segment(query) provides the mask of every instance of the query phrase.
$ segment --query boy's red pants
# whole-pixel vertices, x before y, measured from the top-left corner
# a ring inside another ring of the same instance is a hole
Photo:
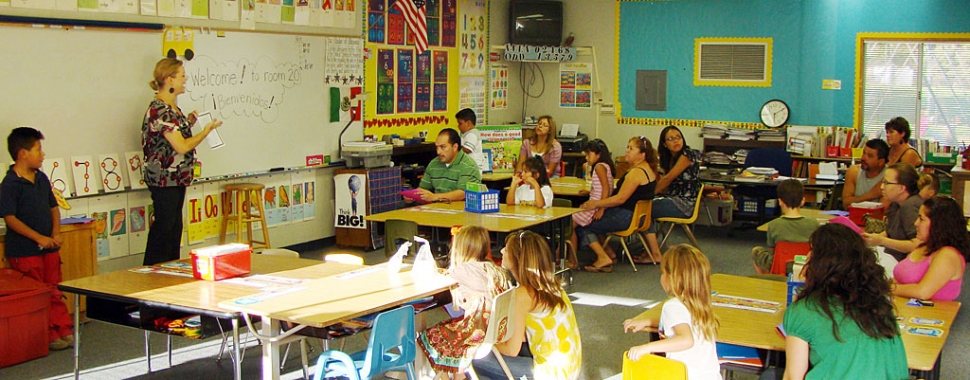
[[[50,342],[72,334],[72,321],[63,298],[63,294],[55,287],[62,281],[61,264],[59,252],[53,252],[44,255],[25,257],[11,257],[7,258],[13,268],[29,277],[54,287],[51,294],[51,304],[49,312],[49,326],[48,331]]]

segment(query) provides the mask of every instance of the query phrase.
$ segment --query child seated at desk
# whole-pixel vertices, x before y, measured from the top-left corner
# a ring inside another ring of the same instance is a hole
[[[547,208],[552,206],[552,202],[554,195],[542,159],[537,157],[531,157],[526,160],[523,166],[523,171],[518,175],[512,178],[511,186],[507,196],[507,204],[511,206],[518,205],[533,205],[540,208]]]
[[[642,345],[631,347],[628,352],[629,358],[634,361],[648,353],[667,353],[667,358],[683,362],[686,366],[689,379],[721,380],[721,378],[715,343],[718,324],[711,300],[710,263],[701,251],[689,245],[679,245],[665,252],[661,259],[661,286],[670,297],[664,302],[659,320],[629,318],[622,324],[625,332],[638,332],[650,327],[659,327],[659,331],[665,338]]]
[[[449,275],[458,282],[458,287],[452,291],[453,303],[466,311],[463,316],[441,322],[421,333],[418,338],[418,345],[431,366],[437,372],[435,379],[463,379],[466,368],[470,365],[483,341],[487,327],[487,320],[492,300],[496,296],[511,287],[514,282],[509,271],[488,261],[461,263],[450,268]]]
[[[782,181],[777,187],[778,201],[782,211],[782,216],[768,223],[767,240],[767,247],[756,246],[752,250],[752,254],[755,270],[758,274],[766,274],[770,272],[774,257],[774,246],[779,241],[807,243],[810,235],[820,226],[816,219],[802,216],[800,210],[804,203],[804,189],[800,181],[793,179]]]
[[[783,326],[786,333],[786,358],[785,379],[909,379],[909,373],[905,350],[895,315],[889,282],[884,275],[884,270],[876,261],[876,257],[858,233],[845,226],[831,223],[820,227],[810,238],[811,250],[808,261],[803,271],[806,277],[805,286],[796,300],[785,311]],[[766,374],[762,378],[779,378],[775,369]]]

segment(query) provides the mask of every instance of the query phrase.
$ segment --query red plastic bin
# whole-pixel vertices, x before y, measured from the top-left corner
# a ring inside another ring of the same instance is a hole
[[[48,355],[49,351],[48,331],[50,300],[52,287],[28,277],[19,272],[9,269],[1,269],[0,274],[0,368],[17,364]]]

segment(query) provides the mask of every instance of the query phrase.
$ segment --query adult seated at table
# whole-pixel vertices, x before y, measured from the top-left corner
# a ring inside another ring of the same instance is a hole
[[[970,239],[967,234],[966,223],[959,205],[952,198],[935,196],[924,202],[919,211],[919,216],[916,222],[917,238],[920,242],[919,246],[895,266],[893,271],[894,283],[893,294],[905,297],[946,301],[954,300],[960,293],[967,256],[970,251]]]
[[[892,165],[899,162],[907,163],[915,167],[922,167],[923,161],[916,149],[909,144],[911,134],[911,130],[908,121],[902,117],[895,117],[885,124],[886,139],[890,149],[888,157],[887,165]]]
[[[523,139],[518,158],[516,169],[517,173],[523,171],[526,159],[536,156],[541,157],[545,165],[548,178],[556,178],[560,177],[560,164],[562,157],[562,146],[556,139],[556,124],[552,117],[547,115],[539,118],[532,137],[527,139]]]
[[[652,217],[654,221],[650,226],[647,233],[647,242],[650,250],[646,256],[633,259],[639,263],[653,262],[651,257],[660,257],[661,253],[656,234],[657,228],[656,219],[665,217],[682,218],[688,218],[693,214],[700,190],[702,186],[699,176],[699,165],[701,158],[696,152],[687,145],[680,130],[674,126],[668,126],[661,131],[658,151],[660,169],[663,174],[658,181],[656,193],[662,197],[654,199],[652,207]]]
[[[806,278],[805,286],[796,301],[785,310],[783,325],[786,335],[786,365],[783,379],[909,379],[909,374],[906,353],[896,319],[889,283],[873,252],[855,232],[843,225],[829,224],[820,227],[810,238],[811,252],[803,273]],[[777,378],[770,375],[761,378]]]
[[[600,208],[605,209],[601,218],[593,221],[587,226],[577,226],[575,232],[580,240],[580,247],[588,247],[598,256],[591,266],[584,267],[586,271],[601,272],[612,272],[613,266],[613,260],[600,243],[597,235],[603,235],[627,229],[630,225],[637,202],[641,200],[648,200],[653,199],[658,181],[658,172],[659,168],[657,155],[650,140],[642,136],[631,138],[628,142],[625,157],[631,168],[621,177],[617,185],[617,191],[611,196],[604,199],[586,201],[579,207],[585,210]]]
[[[850,167],[845,174],[845,180],[842,197],[843,209],[847,210],[852,203],[871,201],[879,201],[882,196],[881,184],[886,170],[890,148],[885,141],[878,139],[873,139],[866,142],[861,159],[861,163]]]
[[[886,218],[886,230],[880,233],[864,234],[865,241],[871,246],[884,246],[886,252],[898,260],[904,259],[908,253],[914,250],[919,243],[916,234],[916,227],[914,223],[919,215],[919,210],[923,200],[919,195],[917,182],[919,178],[919,174],[913,166],[906,163],[896,163],[887,168],[882,181],[882,187],[883,199],[892,203],[887,207]]]
[[[476,162],[468,155],[463,152],[460,146],[461,140],[458,132],[451,128],[447,128],[438,133],[435,144],[438,156],[429,163],[419,184],[419,190],[422,200],[429,202],[438,201],[463,201],[465,197],[464,190],[467,183],[481,183],[481,174]]]

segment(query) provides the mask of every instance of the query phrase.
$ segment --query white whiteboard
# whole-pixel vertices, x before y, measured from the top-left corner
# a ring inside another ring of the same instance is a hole
[[[0,26],[0,37],[4,53],[0,55],[0,132],[5,137],[15,126],[26,125],[38,128],[45,134],[44,149],[48,158],[64,158],[141,151],[141,122],[154,93],[148,86],[155,63],[161,58],[161,32],[77,30]],[[216,118],[225,121],[220,133],[227,146],[211,152],[203,142],[198,149],[198,157],[203,163],[202,178],[305,165],[305,156],[315,154],[337,154],[337,136],[346,123],[329,123],[329,92],[323,81],[326,37],[236,32],[226,32],[224,37],[196,32],[195,59],[186,63],[189,91],[179,97],[179,106],[184,112],[213,111]],[[244,64],[249,75],[260,75],[259,83],[202,85],[198,73],[218,74],[241,69]],[[362,136],[360,122],[347,131],[348,140]]]

